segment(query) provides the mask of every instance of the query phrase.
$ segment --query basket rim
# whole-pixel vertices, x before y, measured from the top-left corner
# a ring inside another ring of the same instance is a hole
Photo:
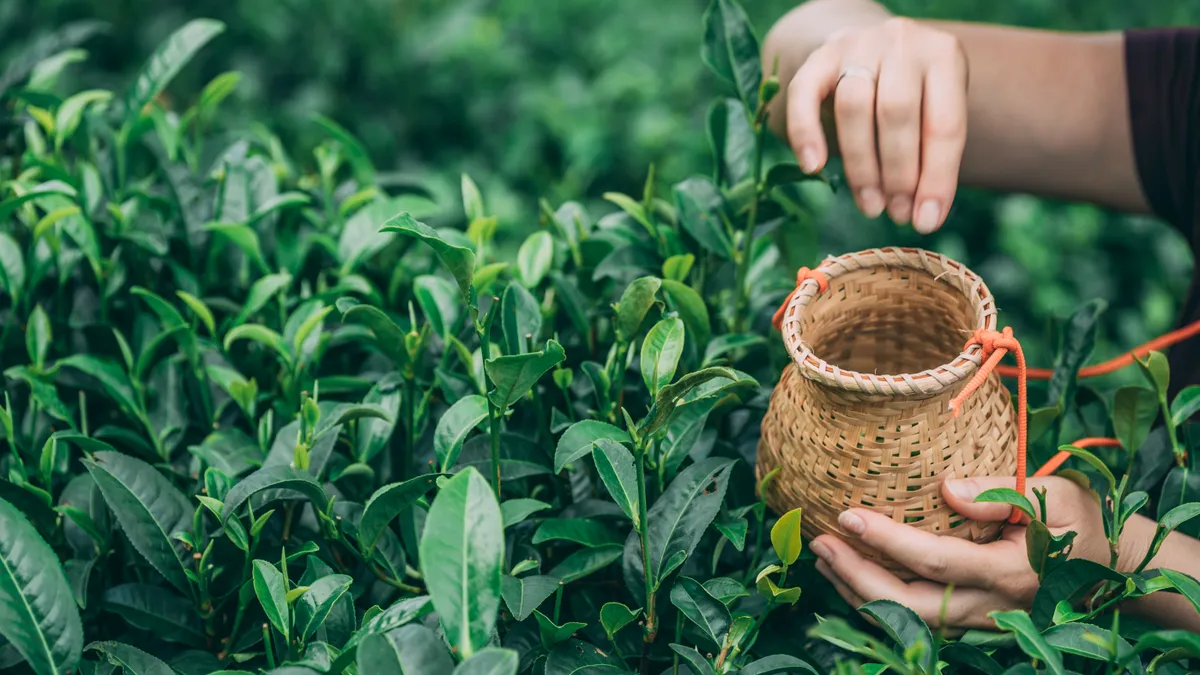
[[[791,358],[805,377],[845,391],[873,394],[914,395],[933,395],[952,389],[972,376],[981,364],[980,347],[975,345],[963,351],[948,363],[916,373],[889,374],[881,375],[845,370],[820,358],[801,337],[801,319],[804,310],[819,294],[817,281],[809,277],[789,295],[781,327],[781,336]],[[832,286],[838,277],[852,272],[875,267],[906,268],[922,271],[956,288],[972,303],[976,316],[975,329],[996,330],[997,312],[994,298],[981,278],[965,266],[945,256],[918,248],[887,247],[870,249],[826,258],[815,271],[822,273]]]

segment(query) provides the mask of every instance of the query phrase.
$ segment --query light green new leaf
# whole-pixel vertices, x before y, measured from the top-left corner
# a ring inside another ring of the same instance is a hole
[[[791,565],[795,563],[801,553],[801,531],[802,511],[799,507],[789,511],[781,516],[771,530],[770,537],[773,548],[780,559],[785,565]]]
[[[196,19],[186,24],[161,43],[147,63],[142,68],[125,96],[126,116],[124,124],[127,130],[133,127],[143,110],[168,84],[202,47],[224,30],[224,24],[210,19]]]
[[[216,337],[216,328],[214,316],[206,304],[200,299],[184,291],[177,291],[176,294],[192,311],[201,321],[207,329],[210,335]]]
[[[661,287],[670,305],[678,314],[686,326],[688,334],[696,343],[699,348],[705,347],[711,335],[710,318],[706,303],[697,291],[684,283],[670,279],[663,279]]]
[[[617,305],[616,327],[618,340],[628,343],[636,336],[646,315],[658,301],[656,295],[662,284],[662,280],[656,277],[642,277],[633,281],[623,293]]]
[[[609,438],[599,438],[592,445],[592,454],[597,473],[615,502],[633,522],[635,530],[640,527],[640,503],[635,472],[641,469],[635,466],[634,457],[624,445]]]
[[[252,577],[254,590],[267,618],[273,627],[283,635],[285,642],[289,640],[291,621],[290,609],[286,597],[287,593],[285,581],[282,574],[276,566],[263,560],[254,560]]]
[[[61,149],[64,144],[75,132],[82,118],[84,112],[89,105],[93,106],[105,104],[112,98],[112,93],[105,90],[87,90],[71,96],[60,105],[55,116],[55,149]]]
[[[165,579],[186,596],[191,596],[192,589],[185,573],[187,562],[181,547],[171,538],[175,532],[190,529],[193,512],[192,506],[183,494],[155,468],[143,461],[120,453],[104,451],[95,453],[92,460],[82,460],[101,492],[110,509],[133,546]]]
[[[421,569],[431,598],[440,618],[448,640],[465,659],[487,645],[499,610],[504,547],[504,533],[499,505],[492,489],[478,471],[470,467],[455,475],[440,491],[428,513],[420,543]]]
[[[552,236],[547,231],[539,231],[532,234],[523,242],[518,251],[517,258],[517,263],[521,284],[527,289],[535,289],[550,271],[553,262],[554,252],[554,242]]]
[[[1057,448],[1061,452],[1067,452],[1073,456],[1083,460],[1097,470],[1106,480],[1110,490],[1115,491],[1117,486],[1117,482],[1110,469],[1106,466],[1102,460],[1088,450],[1068,445],[1064,445]]]
[[[343,127],[334,121],[320,114],[314,114],[311,119],[333,138],[340,146],[342,151],[350,162],[356,180],[363,186],[370,185],[375,182],[375,169],[371,161],[370,156],[366,149],[356,137]]]
[[[40,304],[37,304],[27,320],[26,333],[26,345],[31,361],[38,370],[44,369],[46,359],[52,339],[52,330],[50,321],[48,316]]]
[[[441,474],[434,473],[416,477],[400,483],[394,483],[378,489],[370,498],[365,505],[359,522],[357,536],[360,547],[368,555],[374,550],[379,538],[392,520],[433,488]]]
[[[360,304],[348,297],[337,300],[336,307],[342,314],[343,321],[352,321],[368,326],[375,335],[376,343],[380,350],[391,359],[399,370],[409,363],[409,356],[406,346],[406,332],[381,310],[370,305]]]
[[[1144,359],[1136,358],[1135,360],[1147,380],[1156,391],[1159,397],[1165,399],[1170,384],[1170,368],[1168,360],[1162,352],[1152,350]]]
[[[17,306],[22,298],[25,282],[25,268],[24,257],[20,247],[9,233],[0,232],[0,288],[10,296],[13,306]]]
[[[1200,385],[1190,385],[1179,392],[1170,406],[1173,425],[1180,428],[1194,415],[1200,411]]]
[[[83,646],[83,630],[77,606],[57,556],[18,509],[7,501],[0,500],[0,590],[0,634],[16,649],[37,675],[64,675],[77,669]]]
[[[259,268],[263,272],[268,272],[270,268],[263,254],[259,236],[252,228],[245,224],[236,222],[214,222],[204,226],[204,230],[218,233],[227,238],[247,255]]]
[[[430,275],[420,275],[413,280],[413,293],[423,313],[432,326],[435,334],[445,337],[453,332],[461,313],[460,301],[455,285],[441,277]]]
[[[432,228],[414,219],[407,213],[401,213],[387,221],[379,231],[396,233],[417,238],[432,248],[449,270],[457,282],[464,301],[470,301],[470,291],[475,265],[475,254],[470,248],[454,245],[445,240]]]
[[[226,335],[223,342],[224,351],[228,352],[234,342],[245,339],[258,343],[268,348],[281,358],[282,363],[290,363],[293,357],[292,352],[279,333],[265,326],[258,324],[243,324],[233,327]]]
[[[621,443],[626,443],[630,442],[629,434],[625,431],[607,423],[594,420],[584,420],[575,423],[567,429],[559,439],[554,456],[554,467],[555,473],[561,472],[567,465],[592,452],[593,445],[602,439],[606,439]]]
[[[480,395],[472,394],[458,400],[439,418],[434,435],[434,451],[438,466],[444,472],[450,470],[456,463],[464,440],[490,413],[487,399]]]
[[[1031,501],[1024,495],[1009,488],[993,488],[983,492],[976,496],[974,502],[1005,503],[1020,510],[1031,519],[1037,519],[1037,513]]]
[[[1200,582],[1187,574],[1173,570],[1165,569],[1161,571],[1163,576],[1167,578],[1171,583],[1193,606],[1200,613]]]
[[[683,321],[677,318],[670,318],[661,321],[651,328],[643,342],[641,353],[641,373],[648,391],[653,396],[673,379],[680,358],[683,352],[685,340],[685,330]]]
[[[1142,387],[1134,386],[1128,386],[1119,388],[1114,397],[1112,413],[1112,422],[1115,433],[1123,448],[1130,453],[1136,453],[1141,447],[1149,433],[1150,429],[1158,415],[1160,408],[1155,393]]]
[[[505,410],[528,392],[545,373],[565,359],[565,353],[561,345],[554,340],[548,340],[543,350],[538,352],[492,358],[485,362],[485,370],[495,388],[489,392],[489,399],[498,409]]]
[[[281,292],[286,290],[291,284],[293,279],[289,273],[285,272],[268,274],[261,277],[252,284],[247,294],[247,298],[243,307],[232,321],[233,325],[241,324],[254,315]]]

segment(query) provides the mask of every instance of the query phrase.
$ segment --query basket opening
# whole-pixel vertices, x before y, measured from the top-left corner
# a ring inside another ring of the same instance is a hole
[[[874,267],[839,275],[831,284],[830,289],[810,302],[802,317],[802,334],[816,356],[844,370],[880,375],[893,375],[922,372],[948,363],[961,353],[965,341],[977,326],[977,308],[962,291],[924,271],[912,268]]]

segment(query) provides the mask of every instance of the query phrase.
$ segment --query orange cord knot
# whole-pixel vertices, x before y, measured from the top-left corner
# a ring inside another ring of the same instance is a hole
[[[811,279],[816,281],[818,285],[818,293],[824,293],[828,288],[829,282],[827,276],[822,272],[818,270],[813,270],[807,267],[802,267],[797,271],[796,286],[797,291],[805,281]],[[784,314],[795,292],[794,291],[786,296],[781,305],[774,314],[772,320],[772,324],[776,330],[781,329]]]
[[[983,385],[999,364],[1000,360],[1011,351],[1017,358],[1018,390],[1018,423],[1016,489],[1021,494],[1025,494],[1027,463],[1027,384],[1025,358],[1020,344],[1014,336],[1011,327],[1006,327],[1001,331],[980,329],[975,331],[964,347],[964,352],[975,346],[980,346],[979,355],[983,362],[973,377],[950,402],[949,406],[956,417],[960,414],[962,405],[979,387]],[[1019,522],[1020,512],[1014,509],[1009,518],[1010,522]]]

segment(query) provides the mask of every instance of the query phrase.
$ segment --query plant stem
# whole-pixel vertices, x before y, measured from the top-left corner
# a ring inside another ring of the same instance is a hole
[[[644,640],[641,667],[643,673],[648,672],[649,663],[647,658],[649,645],[655,640],[657,633],[655,595],[651,575],[647,521],[647,505],[645,473],[645,439],[638,439],[636,450],[636,474],[639,497],[639,520],[637,527],[641,542],[646,600],[646,623],[644,629]]]
[[[560,581],[556,590],[555,602],[553,620],[556,625],[560,623],[560,614],[564,588],[564,584]]]
[[[677,614],[675,629],[675,642],[677,643],[681,642],[681,638],[683,625],[683,614],[681,612]],[[679,665],[679,656],[678,652],[673,652],[672,665],[672,675],[678,675]]]
[[[752,246],[762,192],[762,170],[764,137],[763,126],[759,123],[756,130],[754,169],[754,195],[747,220],[747,225],[743,232],[743,245],[737,256],[737,264],[733,321],[733,331],[739,333],[745,330],[748,318],[745,314],[748,293],[746,286]]]
[[[413,459],[413,453],[415,438],[415,388],[414,375],[410,372],[405,375],[405,390],[403,399],[406,430],[403,447],[400,470],[400,481],[408,478],[409,473]]]
[[[274,669],[276,666],[274,651],[272,643],[272,636],[270,630],[269,624],[265,623],[262,625],[264,645],[269,668]]]
[[[491,450],[491,461],[493,472],[495,493],[498,500],[501,498],[501,483],[502,479],[501,470],[500,439],[500,412],[497,407],[489,401],[489,426]]]

